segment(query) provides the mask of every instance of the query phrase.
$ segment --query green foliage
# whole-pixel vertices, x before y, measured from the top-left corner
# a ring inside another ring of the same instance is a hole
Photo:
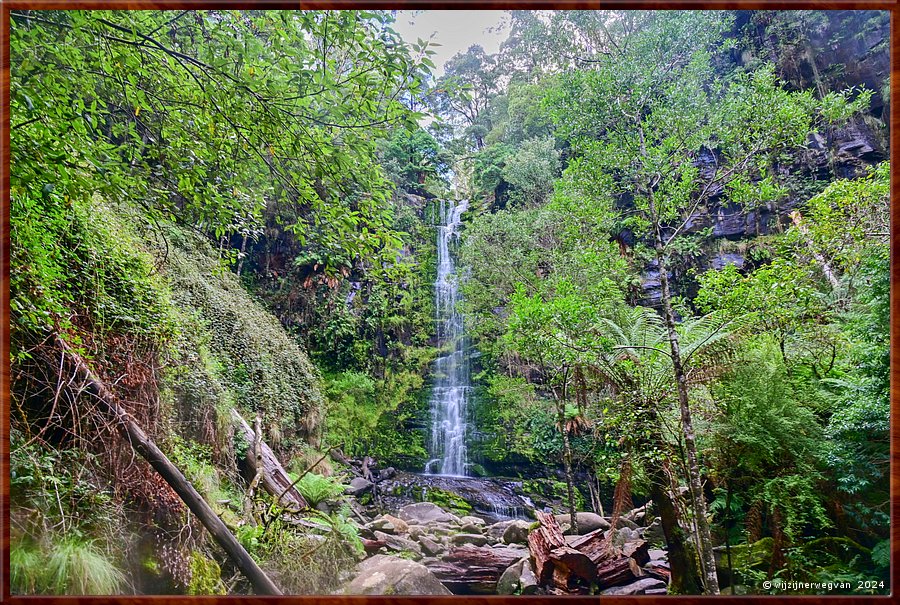
[[[124,575],[96,545],[93,541],[86,541],[74,536],[67,536],[54,543],[46,561],[46,591],[52,594],[88,594],[105,595],[118,594],[124,582]]]
[[[332,256],[379,253],[391,187],[374,159],[375,140],[391,125],[413,125],[417,117],[400,98],[416,94],[427,71],[425,45],[406,45],[391,27],[392,17],[384,11],[286,12],[192,11],[173,16],[161,11],[134,13],[127,11],[53,11],[40,16],[17,12],[12,17],[11,35],[13,136],[10,143],[16,166],[11,179],[14,195],[35,199],[48,192],[74,199],[101,192],[111,199],[131,198],[150,216],[199,225],[216,239],[256,228],[267,202],[288,203],[293,207],[280,215],[284,225],[302,243],[313,237]]]
[[[541,203],[552,190],[552,184],[558,174],[559,168],[559,153],[554,146],[554,139],[550,137],[528,139],[520,145],[516,153],[507,158],[502,173],[503,179],[515,187],[522,203],[529,206]]]
[[[445,179],[449,166],[449,158],[446,151],[442,150],[433,136],[423,129],[419,128],[410,132],[404,129],[396,129],[390,138],[383,143],[381,152],[383,164],[388,175],[398,187],[407,191],[422,192],[427,178]]]
[[[174,328],[167,291],[154,271],[151,257],[124,218],[115,209],[98,198],[72,198],[50,191],[34,197],[23,192],[12,195],[10,212],[12,247],[10,285],[13,338],[11,352],[14,360],[29,355],[22,347],[22,333],[40,333],[49,329],[73,330],[76,323],[89,323],[98,334],[128,332],[137,336],[157,340],[170,336]]]
[[[333,477],[328,477],[311,472],[308,472],[296,484],[297,489],[310,506],[314,507],[318,504],[338,498],[344,494],[344,485],[340,481]]]
[[[214,376],[240,407],[261,411],[267,438],[277,426],[282,448],[295,447],[315,430],[324,406],[319,374],[303,350],[285,331],[278,321],[245,291],[232,273],[217,271],[218,264],[209,248],[203,241],[182,233],[182,247],[171,249],[164,270],[173,290],[172,301],[187,317],[193,316],[200,321],[209,339],[208,347],[221,369]]]

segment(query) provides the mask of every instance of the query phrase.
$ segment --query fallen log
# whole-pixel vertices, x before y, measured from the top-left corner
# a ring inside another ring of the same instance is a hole
[[[264,489],[276,499],[280,497],[280,504],[299,510],[309,507],[304,498],[292,483],[287,473],[271,449],[265,442],[260,440],[259,444],[260,448],[259,455],[262,468],[258,468],[257,459],[253,447],[248,447],[244,458],[254,476],[262,471],[260,479]],[[231,413],[235,429],[241,432],[248,443],[253,444],[257,441],[255,432],[236,410],[232,408]]]
[[[454,594],[496,594],[497,582],[505,570],[522,558],[522,551],[518,549],[482,547],[467,545],[452,549],[440,562],[428,565],[428,569]]]
[[[163,478],[197,517],[210,534],[247,578],[258,595],[282,595],[281,591],[261,569],[228,529],[223,522],[178,469],[143,431],[132,418],[117,402],[115,396],[93,372],[82,357],[75,352],[67,343],[57,336],[56,343],[64,353],[77,378],[84,383],[86,392],[93,396],[98,404],[98,408],[113,420],[117,429],[130,443],[134,450],[146,460]]]
[[[553,562],[551,558],[551,552],[555,549],[561,548],[566,546],[565,538],[554,516],[540,511],[535,511],[536,517],[540,525],[528,534],[527,541],[533,562],[533,569],[540,585],[548,585],[553,583]]]
[[[650,546],[649,542],[642,540],[635,540],[637,541],[627,542],[622,546],[622,554],[635,560],[639,566],[643,566],[650,561],[649,550]]]
[[[579,578],[589,584],[597,579],[597,566],[583,553],[569,546],[565,546],[551,550],[549,558],[553,565],[553,583],[560,588],[569,588],[574,578]]]
[[[595,565],[599,565],[604,561],[611,558],[615,558],[618,554],[616,550],[612,545],[606,532],[610,530],[598,529],[572,541],[569,545],[589,557]]]
[[[645,575],[642,570],[635,560],[629,557],[621,557],[604,563],[598,567],[596,584],[599,589],[602,589],[618,585],[627,584]]]

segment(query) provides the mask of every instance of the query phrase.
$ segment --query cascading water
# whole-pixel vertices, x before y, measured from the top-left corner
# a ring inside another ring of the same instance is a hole
[[[432,458],[425,467],[425,473],[432,474],[466,476],[466,416],[468,395],[471,389],[466,336],[462,317],[456,308],[460,298],[453,248],[459,237],[458,230],[461,216],[468,206],[468,202],[464,200],[451,204],[441,199],[439,208],[440,216],[437,238],[437,274],[435,284],[436,326],[438,346],[446,352],[434,362],[434,383],[430,401],[430,408],[432,423],[430,450]]]

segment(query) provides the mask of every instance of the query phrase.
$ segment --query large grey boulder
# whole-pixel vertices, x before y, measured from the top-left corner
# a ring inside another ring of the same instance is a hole
[[[521,520],[515,520],[506,527],[502,535],[502,542],[505,544],[524,544],[527,542],[527,538],[531,524],[529,522]]]
[[[532,569],[530,561],[528,557],[524,557],[517,562],[506,569],[498,581],[497,588],[497,593],[502,595],[523,594],[534,594],[538,587],[537,579]]]
[[[371,489],[374,484],[366,479],[359,477],[355,477],[351,481],[349,486],[345,488],[345,493],[352,496],[357,496],[362,494]]]
[[[417,539],[422,551],[426,554],[432,557],[436,557],[446,551],[446,548],[440,544],[440,543],[425,534],[418,536]]]
[[[398,513],[398,517],[409,524],[449,523],[458,520],[455,516],[448,513],[433,503],[427,502],[421,502],[402,507]]]
[[[462,546],[460,545],[470,544],[476,546],[482,546],[488,543],[488,538],[481,534],[471,534],[461,533],[450,536],[450,541],[453,545]]]
[[[516,520],[503,520],[488,526],[485,530],[486,535],[498,540],[502,539],[502,537],[507,527],[518,521]]]
[[[627,585],[613,587],[602,591],[600,595],[630,596],[628,595],[658,594],[666,594],[666,586],[665,582],[656,578],[647,577]]]
[[[364,561],[359,565],[356,577],[347,584],[342,592],[348,595],[447,595],[451,594],[424,565],[405,559],[384,555],[377,555]]]
[[[576,512],[576,519],[578,527],[578,534],[583,535],[599,529],[608,529],[610,525],[607,519],[595,513],[589,512]],[[567,532],[571,524],[570,514],[559,514],[554,517],[560,525],[564,532]]]

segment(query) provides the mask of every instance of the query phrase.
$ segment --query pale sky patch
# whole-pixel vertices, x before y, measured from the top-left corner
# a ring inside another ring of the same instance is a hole
[[[435,42],[442,45],[432,48],[436,53],[432,58],[436,65],[435,74],[436,78],[444,74],[443,66],[450,58],[476,44],[482,46],[487,54],[495,54],[509,33],[509,24],[504,11],[482,10],[421,10],[417,11],[397,11],[396,22],[392,27],[406,40],[413,43],[418,38]]]

